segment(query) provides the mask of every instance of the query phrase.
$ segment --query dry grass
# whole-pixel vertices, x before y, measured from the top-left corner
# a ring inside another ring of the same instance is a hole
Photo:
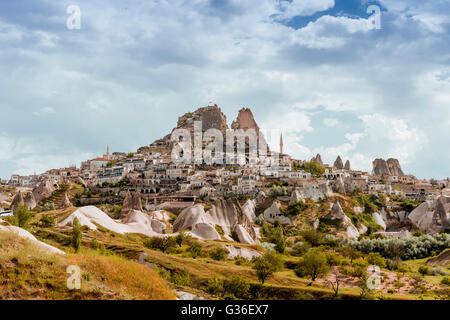
[[[0,299],[95,299],[99,300],[106,299],[175,299],[175,294],[165,282],[152,270],[147,267],[121,257],[113,256],[100,256],[94,252],[89,252],[63,256],[46,254],[39,249],[30,242],[11,233],[0,232]],[[68,276],[65,269],[70,265],[78,265],[82,271],[82,285],[80,290],[68,290],[66,284]]]

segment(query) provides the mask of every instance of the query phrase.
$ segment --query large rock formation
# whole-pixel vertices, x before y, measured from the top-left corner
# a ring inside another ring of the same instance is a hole
[[[350,171],[351,169],[351,165],[349,160],[348,160],[345,162],[344,169]]]
[[[301,197],[305,199],[310,198],[316,201],[320,199],[324,199],[324,198],[332,196],[332,191],[329,185],[328,181],[324,182],[315,184],[309,184],[299,187],[296,189],[300,194]]]
[[[24,200],[25,205],[27,206],[28,210],[32,210],[37,206],[37,202],[32,192],[31,192],[27,194]]]
[[[250,129],[251,129],[255,130],[256,136],[257,134],[258,143],[264,144],[268,148],[267,142],[266,141],[263,135],[261,134],[262,141],[259,141],[260,137],[259,135],[260,133],[260,129],[255,120],[251,110],[248,108],[244,108],[240,109],[237,117],[236,120],[232,122],[231,127],[232,130],[241,130],[246,131]]]
[[[134,210],[141,211],[143,211],[140,191],[136,191],[132,196],[131,191],[127,190],[123,203],[122,207],[121,216],[123,218],[127,216],[127,214]]]
[[[217,129],[222,132],[224,138],[228,128],[226,116],[217,105],[200,108],[193,112],[189,112],[178,118],[177,126],[172,130],[172,132],[163,138],[154,142],[153,145],[158,145],[172,148],[173,144],[171,138],[172,133],[177,129],[187,129],[190,133],[193,140],[194,138],[194,122],[198,121],[202,121],[202,133],[209,129]]]
[[[388,175],[390,175],[390,171],[388,166],[385,160],[383,159],[375,159],[373,162],[373,168],[372,173],[377,176]]]
[[[63,209],[66,208],[71,207],[72,205],[69,198],[67,193],[65,193],[64,196],[61,201],[59,208]]]
[[[24,205],[24,200],[23,195],[19,190],[18,194],[16,194],[11,203],[10,207],[13,208]]]
[[[339,156],[338,156],[334,163],[334,168],[340,170],[344,168],[344,165],[341,157]]]
[[[274,201],[271,206],[264,211],[263,215],[265,219],[266,220],[271,223],[275,223],[275,220],[279,220],[281,224],[286,225],[292,225],[292,222],[289,217],[286,216],[282,214],[280,208],[280,204],[278,201]]]
[[[59,184],[56,180],[52,179],[46,179],[38,184],[33,190],[32,192],[35,199],[37,203],[39,203],[52,195],[53,192],[58,189],[59,185]]]
[[[391,158],[390,158],[386,161],[383,159],[378,158],[373,161],[373,168],[372,172],[373,174],[378,176],[387,175],[396,175],[394,176],[404,175],[399,162],[397,159]]]
[[[294,203],[297,202],[302,201],[304,200],[300,192],[296,189],[294,189],[291,195],[290,199],[290,203]]]
[[[323,160],[322,162],[321,156],[322,155],[318,154],[316,156],[311,159],[311,161],[315,162],[320,165],[323,165]]]
[[[155,224],[158,231],[163,231],[157,227],[159,227],[159,221],[155,220],[146,214],[140,211],[132,210],[122,222],[114,220],[101,210],[94,206],[86,206],[78,209],[57,225],[60,226],[73,225],[74,218],[78,218],[80,225],[85,226],[92,230],[97,230],[97,224],[107,229],[121,234],[130,233],[138,233],[146,235],[150,237],[157,236],[164,236],[163,234],[154,230]],[[156,223],[152,222],[156,221]]]
[[[401,168],[400,164],[398,160],[393,158],[389,158],[387,161],[387,164],[391,175],[398,176],[404,175],[404,174]]]
[[[221,239],[221,237],[216,229],[217,225],[223,232],[226,239],[233,240],[230,236],[231,232],[235,232],[240,242],[252,244],[256,244],[257,235],[251,224],[250,220],[244,212],[236,198],[235,199],[217,200],[212,204],[211,209],[207,212],[204,211],[204,207],[200,204],[195,205],[187,208],[182,211],[174,223],[173,228],[175,232],[190,229],[191,234],[197,237],[208,240]]]
[[[362,228],[359,230],[354,226],[351,220],[344,212],[337,198],[336,198],[331,210],[324,218],[332,220],[336,220],[340,222],[340,227],[345,231],[345,235],[350,239],[356,240],[360,234],[364,233],[368,229]]]
[[[426,201],[421,204],[410,213],[407,218],[409,221],[421,231],[425,233],[438,233],[448,231],[450,228],[450,197],[446,196],[442,196],[434,201]]]

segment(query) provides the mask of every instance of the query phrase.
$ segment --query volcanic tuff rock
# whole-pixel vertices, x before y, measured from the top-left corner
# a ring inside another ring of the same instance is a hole
[[[248,108],[243,108],[241,109],[240,109],[237,117],[235,121],[232,122],[231,127],[232,130],[238,130],[240,129],[246,131],[249,129],[251,129],[255,130],[259,142],[259,138],[260,129],[255,120],[251,110]],[[260,142],[264,144],[265,144],[268,149],[268,147],[267,143],[264,137],[262,135],[263,141]]]
[[[132,195],[130,191],[128,189],[124,199],[122,207],[121,216],[122,218],[126,216],[129,213],[134,210],[141,211],[143,211],[140,193],[140,191],[137,191]]]
[[[221,238],[215,227],[217,225],[222,229],[226,238],[231,239],[229,236],[232,231],[236,232],[240,242],[245,243],[255,244],[257,236],[255,231],[249,219],[244,212],[236,198],[235,199],[217,200],[212,204],[210,211],[205,212],[203,206],[199,204],[184,209],[173,224],[173,228],[175,232],[181,231],[191,228],[191,234],[197,237],[204,239],[213,240]]]
[[[60,208],[67,208],[72,206],[71,202],[70,201],[67,193],[65,193],[63,199],[62,199],[60,204]]]
[[[24,202],[28,209],[29,210],[33,210],[37,205],[36,199],[35,198],[33,194],[31,192],[26,195]]]
[[[280,208],[280,204],[278,201],[274,201],[271,206],[264,211],[263,215],[266,220],[271,223],[275,223],[275,220],[279,220],[281,224],[286,225],[292,225],[292,222],[289,217],[286,216],[282,214]]]
[[[59,183],[56,180],[52,179],[46,179],[38,184],[33,190],[32,192],[35,199],[37,203],[39,203],[43,200],[51,196],[54,191],[59,187]]]
[[[24,199],[22,194],[19,190],[19,193],[17,194],[16,195],[11,203],[11,206],[9,207],[13,208],[15,207],[24,205]]]
[[[212,128],[217,129],[222,132],[222,133],[225,138],[226,130],[228,129],[227,120],[225,115],[217,105],[200,108],[193,112],[189,112],[178,118],[177,126],[173,129],[171,133],[164,137],[163,139],[155,141],[154,144],[161,144],[170,147],[172,146],[171,137],[172,133],[177,129],[187,129],[190,133],[193,140],[194,137],[194,122],[198,121],[202,121],[202,132]]]
[[[416,208],[408,215],[407,219],[421,231],[425,233],[435,233],[444,232],[450,229],[450,197],[446,196],[442,196],[437,199],[433,201],[426,201],[421,204]]]
[[[344,169],[350,171],[351,169],[351,165],[349,160],[348,160],[345,162]]]
[[[389,168],[391,175],[399,176],[404,174],[401,168],[400,164],[398,160],[393,158],[390,158],[387,160],[387,164]]]
[[[311,161],[315,162],[320,165],[323,165],[323,160],[322,162],[321,155],[319,154],[317,154],[315,158],[314,156],[311,160]]]
[[[383,159],[378,158],[373,161],[373,174],[378,176],[387,175],[394,175],[398,176],[400,175],[404,175],[398,160],[393,158],[390,158],[386,161]]]
[[[390,171],[388,166],[385,160],[383,159],[375,159],[373,162],[373,174],[379,176],[386,175],[390,175]]]
[[[366,229],[362,228],[359,230],[354,226],[350,218],[346,215],[345,214],[337,198],[336,198],[331,210],[330,213],[325,216],[325,218],[333,220],[337,220],[341,222],[342,227],[345,229],[346,235],[348,238],[356,240],[359,236],[361,233],[365,232]]]
[[[334,168],[338,169],[339,170],[343,169],[344,167],[344,165],[341,157],[339,156],[338,156],[334,163]]]
[[[297,188],[297,189],[300,194],[302,198],[310,198],[316,201],[320,199],[324,199],[324,198],[332,196],[332,191],[329,185],[328,181],[321,183],[302,186]]]

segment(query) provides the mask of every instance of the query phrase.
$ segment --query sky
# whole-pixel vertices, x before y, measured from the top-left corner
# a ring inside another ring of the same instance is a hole
[[[79,166],[81,161],[104,154],[109,144],[112,151],[131,152],[169,133],[176,124],[179,115],[213,103],[220,106],[230,124],[242,107],[250,107],[261,129],[283,131],[284,151],[299,159],[310,159],[319,152],[326,163],[332,164],[338,155],[351,162],[353,168],[370,171],[375,158],[398,158],[405,172],[421,178],[445,178],[449,176],[450,151],[450,0],[381,0],[377,1],[355,0],[117,0],[110,1],[89,0],[20,0],[0,2],[0,177],[7,178],[14,173],[25,175],[72,165]],[[81,13],[79,29],[69,29],[67,7],[77,4]],[[381,29],[369,28],[367,21],[373,13],[366,13],[370,5],[379,5]],[[276,148],[279,137],[271,145]]]

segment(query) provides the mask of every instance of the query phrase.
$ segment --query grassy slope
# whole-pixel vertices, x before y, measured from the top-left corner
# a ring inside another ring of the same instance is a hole
[[[0,237],[0,299],[162,299],[175,299],[174,293],[165,282],[150,268],[124,258],[115,256],[100,256],[93,252],[89,252],[78,254],[69,254],[65,256],[45,254],[28,241],[9,233],[1,232]],[[68,276],[66,269],[68,265],[78,265],[82,271],[82,285],[81,290],[68,290],[66,284]]]

